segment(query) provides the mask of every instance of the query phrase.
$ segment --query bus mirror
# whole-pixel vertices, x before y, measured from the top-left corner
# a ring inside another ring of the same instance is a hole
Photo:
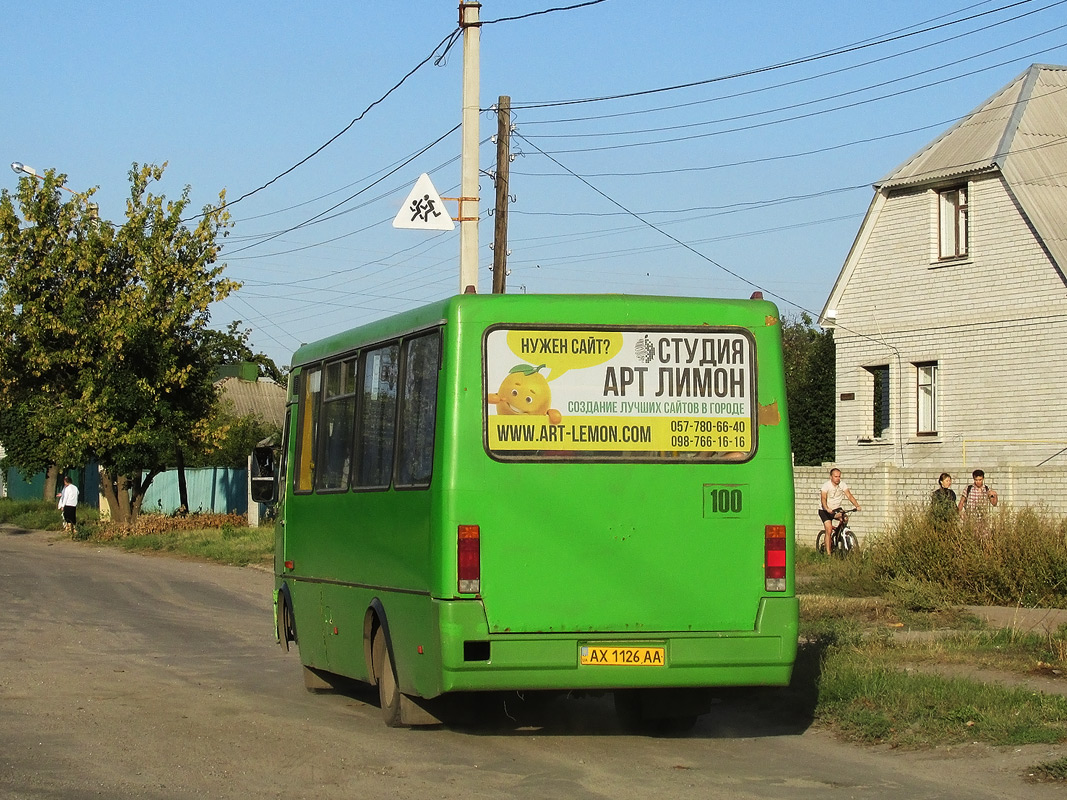
[[[253,477],[274,478],[274,468],[275,452],[273,448],[268,446],[256,446],[253,450],[253,459],[252,463]]]
[[[251,464],[251,481],[250,494],[253,501],[259,503],[270,503],[276,501],[276,489],[274,464],[276,455],[273,448],[265,446],[258,446],[253,449]]]
[[[252,478],[250,491],[252,500],[257,503],[271,503],[276,500],[275,487],[275,483],[273,477],[270,478],[260,477],[258,478]]]

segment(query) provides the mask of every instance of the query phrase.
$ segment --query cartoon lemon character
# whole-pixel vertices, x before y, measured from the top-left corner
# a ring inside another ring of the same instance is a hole
[[[562,418],[559,411],[551,408],[551,392],[546,379],[539,371],[547,365],[543,364],[535,367],[527,364],[519,364],[512,368],[501,384],[497,393],[490,393],[487,397],[487,402],[496,406],[498,415],[546,415],[550,424],[555,425],[560,423]]]

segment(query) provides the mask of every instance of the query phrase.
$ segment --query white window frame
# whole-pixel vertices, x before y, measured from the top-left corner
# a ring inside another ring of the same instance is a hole
[[[938,362],[924,362],[914,364],[916,371],[916,433],[920,436],[930,436],[937,435],[938,431],[937,406],[937,384]]]
[[[945,260],[966,258],[969,253],[968,198],[968,187],[959,186],[938,191],[938,260]]]

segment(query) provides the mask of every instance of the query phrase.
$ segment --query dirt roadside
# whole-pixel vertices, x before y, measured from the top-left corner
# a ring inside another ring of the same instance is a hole
[[[1067,623],[1067,609],[1030,608],[989,606],[965,606],[963,610],[984,621],[991,627],[1008,629],[1012,629],[1022,634],[1036,633],[1041,634],[1049,634],[1054,633]]]
[[[456,725],[417,731],[384,729],[372,692],[309,694],[302,689],[295,653],[284,654],[272,640],[269,573],[159,556],[143,556],[46,534],[0,532],[0,576],[5,586],[5,611],[0,616],[0,798],[86,797],[182,799],[188,797],[453,798],[511,797],[515,800],[675,797],[734,800],[771,796],[794,800],[833,794],[871,800],[1006,800],[1062,797],[1061,786],[1024,784],[1029,766],[1063,757],[1061,746],[991,747],[975,743],[915,752],[844,744],[800,714],[776,707],[777,714],[746,693],[725,697],[688,737],[638,737],[620,732],[609,698],[560,699],[521,710],[509,703],[475,726]]]
[[[908,671],[939,675],[948,678],[961,678],[1048,694],[1067,696],[1067,672],[1046,666],[1040,667],[1036,665],[1029,673],[1023,673],[970,664],[933,664],[925,663],[908,666]],[[1067,623],[1067,610],[1061,609],[983,606],[964,606],[963,610],[986,623],[989,627],[1013,631],[1021,635],[1052,635]],[[911,631],[894,633],[895,638],[932,640],[950,635],[954,631],[934,630],[930,631]]]

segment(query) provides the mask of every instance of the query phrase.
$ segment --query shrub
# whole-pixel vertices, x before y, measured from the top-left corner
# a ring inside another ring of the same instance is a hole
[[[53,502],[40,500],[13,500],[9,498],[0,498],[0,524],[9,524],[28,530],[61,531],[63,527],[62,515]],[[78,509],[78,528],[80,534],[87,529],[92,529],[99,517],[99,511],[91,506],[79,504]]]
[[[867,552],[875,578],[885,593],[910,608],[933,610],[947,603],[1067,607],[1067,523],[1031,508],[1013,509],[1003,508],[990,515],[986,526],[965,521],[937,524],[920,509],[906,509],[888,532],[870,543]]]
[[[219,529],[225,534],[228,528],[231,532],[237,528],[243,528],[247,523],[246,518],[241,514],[196,513],[183,516],[174,516],[152,513],[142,513],[138,518],[136,527],[132,529],[128,526],[102,522],[94,538],[105,541],[136,536],[149,536],[184,531]]]

